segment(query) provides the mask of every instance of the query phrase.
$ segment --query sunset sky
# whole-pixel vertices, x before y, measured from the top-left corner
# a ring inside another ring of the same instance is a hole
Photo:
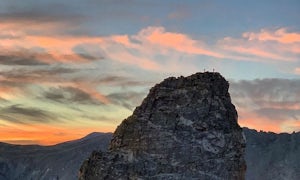
[[[300,131],[300,0],[254,0],[250,1],[230,0],[226,1],[208,0],[190,0],[186,1],[164,0],[48,0],[1,0],[0,5],[0,141],[19,144],[40,144],[47,145],[79,138],[93,131],[112,132],[121,121],[132,113],[135,106],[139,105],[148,92],[149,88],[169,76],[189,75],[203,70],[218,71],[230,82],[230,92],[239,114],[239,125],[259,130],[279,132],[287,132]]]

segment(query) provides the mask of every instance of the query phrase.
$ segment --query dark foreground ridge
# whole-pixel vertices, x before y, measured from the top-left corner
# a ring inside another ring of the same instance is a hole
[[[149,93],[140,106],[136,108],[132,115],[126,119],[119,125],[114,134],[108,152],[94,152],[89,159],[84,162],[80,170],[80,180],[119,179],[199,179],[219,180],[221,179],[242,180],[245,178],[245,173],[246,167],[244,157],[245,141],[242,135],[242,130],[237,123],[237,113],[228,93],[229,83],[218,73],[204,72],[206,73],[197,73],[188,77],[168,78],[163,81],[152,88]]]

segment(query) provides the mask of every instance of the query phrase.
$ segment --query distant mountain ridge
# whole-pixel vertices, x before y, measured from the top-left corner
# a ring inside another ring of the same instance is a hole
[[[268,132],[258,131],[246,128],[242,128],[246,137],[246,150],[245,157],[247,164],[246,179],[251,180],[300,180],[300,132],[290,134],[286,133],[282,133],[278,134],[272,132]]]
[[[90,134],[85,137],[78,140],[61,143],[54,146],[22,145],[13,145],[0,142],[0,180],[27,180],[34,179],[47,180],[51,179],[68,180],[72,180],[77,179],[79,168],[81,164],[90,154],[94,150],[99,150],[106,151],[112,136],[112,133],[100,133],[96,132]],[[246,128],[243,128],[244,133],[247,141],[245,158],[247,163],[246,180],[295,180],[300,179],[300,132],[290,134],[284,133],[278,134],[271,132],[258,131]],[[41,154],[44,154],[44,161],[37,161],[41,156]],[[47,168],[57,167],[50,173]],[[62,172],[60,167],[69,167]],[[37,162],[41,162],[45,165],[40,166]],[[78,149],[81,149],[81,153],[78,153]],[[59,155],[59,156],[51,155],[52,153]],[[10,156],[6,156],[9,151]],[[64,159],[55,159],[62,157]],[[64,156],[69,156],[68,158]]]
[[[42,180],[47,180],[51,179],[60,180],[70,180],[77,179],[78,171],[82,162],[88,157],[93,150],[100,150],[105,151],[111,138],[112,133],[91,133],[83,138],[51,146],[27,145],[15,145],[3,143],[0,143],[0,180],[33,180],[37,179]]]

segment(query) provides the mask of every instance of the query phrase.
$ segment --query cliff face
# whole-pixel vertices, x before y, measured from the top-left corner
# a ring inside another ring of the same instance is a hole
[[[108,151],[104,153],[98,152],[93,153],[89,159],[85,161],[80,170],[80,180],[105,179],[209,179],[244,179],[246,166],[244,159],[245,140],[242,135],[242,130],[237,123],[237,113],[228,93],[229,83],[218,73],[207,73],[199,73],[186,77],[182,77],[176,78],[172,77],[165,80],[151,89],[148,95],[140,106],[136,108],[133,114],[122,122],[115,132]]]

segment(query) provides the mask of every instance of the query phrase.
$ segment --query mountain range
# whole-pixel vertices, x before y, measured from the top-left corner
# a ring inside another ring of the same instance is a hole
[[[0,180],[33,180],[37,179],[44,180],[73,180],[78,178],[78,171],[83,161],[95,150],[100,150],[105,151],[112,137],[112,133],[100,133],[96,132],[90,134],[83,138],[78,140],[63,143],[52,146],[24,145],[16,145],[0,143]],[[244,132],[247,144],[245,158],[247,163],[246,180],[295,180],[300,179],[300,132],[290,134],[284,133],[278,134],[270,132],[265,132],[244,128]]]
[[[70,180],[78,179],[78,171],[82,163],[90,154],[94,150],[106,150],[112,135],[111,133],[92,133],[83,138],[51,146],[27,145],[15,145],[3,143],[0,143],[0,180]]]
[[[246,179],[251,180],[300,180],[300,132],[290,134],[286,133],[282,133],[278,134],[270,132],[265,132],[253,130],[244,127],[244,133],[246,137],[246,146],[245,157],[247,164]]]

